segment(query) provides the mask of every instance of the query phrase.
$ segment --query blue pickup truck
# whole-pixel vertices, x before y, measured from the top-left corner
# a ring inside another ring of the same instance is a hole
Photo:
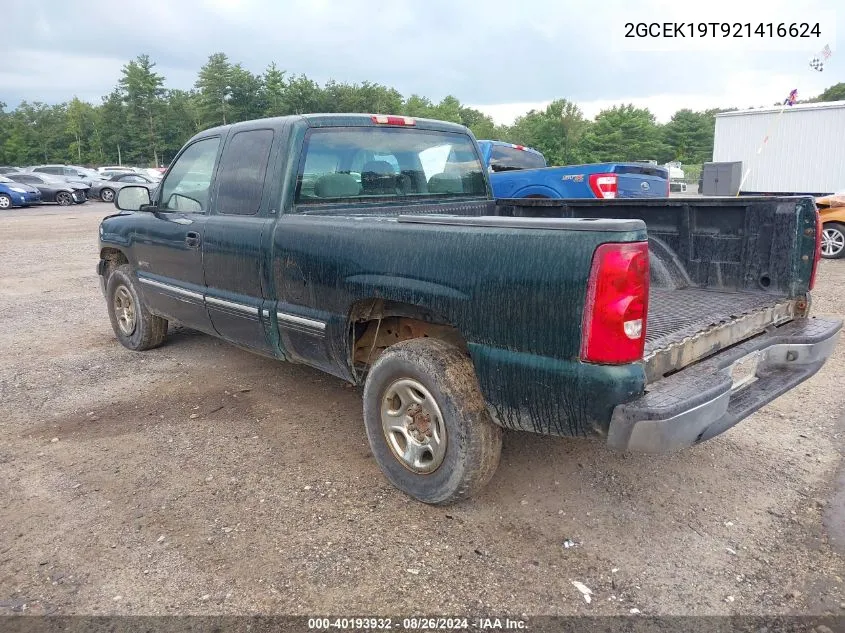
[[[394,486],[421,501],[440,505],[473,495],[490,479],[499,463],[503,429],[549,435],[602,437],[611,449],[663,454],[709,440],[816,373],[832,352],[842,321],[808,316],[822,237],[819,215],[812,197],[592,200],[494,199],[475,138],[465,127],[438,121],[369,114],[316,114],[249,121],[201,131],[178,153],[156,192],[130,184],[114,196],[119,212],[102,220],[99,229],[99,273],[114,334],[131,351],[149,350],[165,343],[169,323],[178,322],[264,356],[309,365],[363,388],[363,430],[359,420],[302,420],[303,429],[342,445],[366,434],[376,462]]]
[[[482,140],[478,143],[481,150],[484,163],[488,170],[494,196],[498,198],[596,199],[625,198],[659,198],[668,196],[670,183],[668,168],[644,163],[601,163],[555,167],[549,167],[544,156],[536,150],[523,146],[500,141]]]

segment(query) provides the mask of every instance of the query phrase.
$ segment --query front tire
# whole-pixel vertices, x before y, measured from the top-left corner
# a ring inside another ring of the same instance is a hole
[[[162,344],[166,337],[168,324],[167,319],[152,315],[140,299],[135,278],[130,265],[126,264],[114,269],[107,280],[106,295],[109,316],[116,337],[124,347],[134,351],[142,351],[154,348]]]
[[[106,202],[112,202],[115,196],[115,192],[111,189],[105,188],[100,191],[100,197],[101,201]]]
[[[828,222],[823,225],[821,253],[823,258],[834,259],[838,259],[845,256],[845,225],[837,222]]]
[[[12,201],[11,197],[6,194],[0,194],[0,210],[7,210],[12,208]]]
[[[423,338],[400,342],[388,348],[373,365],[366,380],[363,398],[365,428],[374,457],[387,478],[396,487],[410,496],[426,504],[445,505],[473,496],[487,484],[497,469],[501,453],[502,431],[491,419],[479,387],[472,363],[468,356],[457,348],[439,340]]]
[[[55,199],[57,204],[61,206],[69,206],[73,203],[73,199],[70,193],[63,191],[57,193]]]

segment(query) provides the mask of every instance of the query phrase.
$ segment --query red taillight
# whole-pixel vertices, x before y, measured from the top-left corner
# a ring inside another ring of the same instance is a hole
[[[513,145],[512,147],[516,149],[521,151],[525,151],[525,146],[519,145]]]
[[[404,126],[415,126],[415,119],[411,117],[387,115],[372,115],[372,121],[377,124],[397,125]]]
[[[821,255],[823,225],[820,212],[816,208],[816,221],[815,244],[814,260],[809,281],[809,290],[813,290],[815,282],[818,265]]]
[[[611,173],[598,173],[589,175],[589,186],[596,198],[610,199],[616,197],[617,193],[618,180],[616,175]]]
[[[582,322],[582,333],[581,360],[587,362],[613,364],[629,363],[642,359],[646,332],[649,286],[649,251],[647,242],[609,243],[600,245],[596,250],[593,258]]]

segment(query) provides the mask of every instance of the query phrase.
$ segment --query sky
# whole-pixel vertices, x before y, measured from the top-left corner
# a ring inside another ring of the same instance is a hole
[[[374,82],[397,88],[405,96],[416,93],[437,101],[450,94],[504,123],[560,97],[576,102],[588,118],[617,103],[649,107],[663,123],[679,108],[756,107],[781,102],[793,87],[801,98],[808,98],[845,79],[845,50],[838,50],[836,34],[845,32],[845,4],[836,12],[840,0],[757,0],[758,5],[733,1],[605,0],[596,3],[570,0],[371,0],[147,0],[125,3],[105,0],[3,0],[3,36],[0,40],[0,100],[12,108],[22,100],[58,103],[77,97],[95,104],[117,84],[123,64],[140,54],[149,54],[169,88],[191,89],[200,66],[216,51],[260,74],[272,60],[291,75],[303,73],[316,81]],[[627,22],[698,24],[702,22],[765,24],[820,23],[821,37],[724,38],[624,37]],[[834,52],[822,72],[811,71],[808,60],[827,43]]]

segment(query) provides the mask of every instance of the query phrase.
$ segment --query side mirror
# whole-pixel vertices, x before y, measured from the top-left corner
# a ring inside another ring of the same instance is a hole
[[[147,188],[140,186],[127,186],[120,189],[117,194],[114,201],[115,206],[120,210],[133,211],[139,211],[143,207],[151,204],[150,192]]]

